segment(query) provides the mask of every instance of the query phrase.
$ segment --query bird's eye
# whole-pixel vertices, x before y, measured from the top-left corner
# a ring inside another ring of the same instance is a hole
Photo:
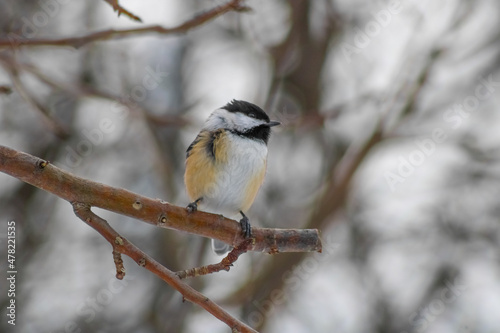
[[[248,116],[252,118],[255,118],[256,117],[255,113],[249,113]]]

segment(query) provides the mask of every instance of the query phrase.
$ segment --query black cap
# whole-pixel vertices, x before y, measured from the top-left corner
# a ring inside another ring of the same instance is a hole
[[[244,114],[250,117],[265,121],[270,122],[268,115],[261,108],[254,104],[245,101],[237,100],[233,100],[221,108],[231,112],[239,112]]]

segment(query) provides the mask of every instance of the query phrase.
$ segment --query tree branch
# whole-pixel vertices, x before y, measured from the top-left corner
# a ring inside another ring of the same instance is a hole
[[[113,247],[113,256],[117,269],[117,278],[123,277],[124,271],[120,253],[122,253],[130,257],[139,265],[147,269],[155,274],[182,294],[184,299],[200,306],[217,318],[228,325],[233,332],[257,332],[253,329],[236,319],[210,299],[183,282],[176,274],[163,266],[117,233],[106,221],[95,214],[90,210],[90,206],[84,203],[74,202],[72,204],[76,215],[86,223],[100,233]]]
[[[4,62],[2,57],[0,57],[0,63],[2,63],[4,68],[10,77],[13,85],[16,89],[19,94],[26,102],[32,106],[35,111],[40,115],[43,121],[53,134],[62,139],[67,138],[69,134],[67,129],[55,119],[51,117],[49,112],[46,107],[39,102],[29,91],[22,82],[19,76],[16,68],[7,66]]]
[[[184,33],[230,11],[245,11],[250,9],[242,4],[243,0],[233,0],[202,13],[183,23],[178,26],[171,28],[166,28],[159,25],[143,27],[141,28],[116,30],[112,29],[100,31],[79,37],[70,37],[55,39],[47,39],[43,38],[37,39],[30,39],[24,38],[11,32],[8,37],[0,39],[0,48],[5,47],[34,46],[71,46],[75,48],[81,47],[89,43],[106,40],[123,38],[147,33],[170,34],[175,34]]]
[[[162,200],[148,198],[126,190],[112,187],[78,177],[34,156],[5,147],[0,145],[0,171],[10,175],[32,185],[54,194],[71,203],[79,202],[93,207],[97,207],[123,215],[135,218],[160,227],[182,231],[201,236],[217,239],[234,247],[238,246],[244,239],[238,222],[219,215],[199,211],[190,213],[183,207],[172,205]],[[300,252],[321,251],[322,246],[317,229],[281,229],[259,228],[253,227],[252,231],[255,241],[248,247],[248,251],[255,251],[272,253],[287,252]]]
[[[127,10],[118,3],[118,0],[103,0],[112,6],[114,11],[117,11],[119,17],[122,13],[123,14],[133,20],[138,22],[142,22],[142,19],[134,14]]]
[[[247,251],[265,251],[269,253],[307,251],[321,251],[321,243],[317,230],[297,230],[253,228],[254,239],[242,239],[239,223],[217,215],[201,212],[188,213],[185,208],[172,205],[160,200],[153,200],[125,190],[111,187],[77,177],[56,167],[48,162],[33,156],[4,146],[0,146],[0,171],[58,196],[70,202],[76,215],[82,220],[101,234],[112,246],[113,259],[116,267],[116,278],[121,279],[126,275],[121,254],[127,255],[139,265],[151,271],[183,295],[184,299],[200,306],[230,327],[233,332],[257,332],[238,320],[204,295],[182,282],[181,278],[211,273],[223,270],[228,270],[241,254]],[[179,230],[218,239],[236,247],[220,263],[182,272],[176,274],[160,264],[116,232],[108,223],[90,210],[92,206],[103,208],[124,215],[134,217],[157,226]]]
[[[121,189],[115,188],[80,178],[62,170],[39,158],[0,145],[0,171],[10,175],[39,188],[52,193],[71,203],[77,216],[101,234],[113,247],[113,258],[116,268],[116,278],[121,279],[126,275],[121,254],[127,255],[139,265],[154,273],[182,294],[185,299],[200,306],[230,327],[233,332],[257,332],[233,317],[210,299],[184,283],[180,278],[206,274],[228,269],[241,254],[247,251],[265,251],[270,253],[287,252],[321,251],[321,243],[317,230],[269,229],[253,228],[254,239],[242,238],[239,223],[219,215],[202,212],[187,213],[185,208],[172,205],[159,199],[155,200]],[[220,263],[182,272],[177,274],[167,269],[116,232],[108,223],[90,210],[91,206],[98,207],[124,215],[130,216],[161,227],[170,228],[217,239],[233,245],[235,249]]]
[[[190,277],[194,277],[204,275],[215,273],[224,270],[228,272],[233,265],[241,254],[242,254],[247,252],[248,248],[252,243],[254,239],[250,238],[245,240],[239,245],[233,248],[233,250],[228,253],[219,263],[190,269],[181,271],[175,273],[178,277],[182,279]]]
[[[14,71],[20,71],[22,70],[32,75],[45,84],[54,89],[63,91],[77,97],[86,97],[103,99],[112,101],[122,105],[132,112],[137,111],[137,115],[146,117],[148,121],[150,121],[159,126],[174,126],[181,127],[191,123],[185,117],[165,114],[163,115],[156,115],[134,102],[120,96],[103,91],[101,91],[89,86],[71,86],[66,83],[57,81],[45,74],[32,64],[18,62],[11,56],[0,53],[0,63],[3,63],[7,72]],[[5,93],[10,93],[9,90],[4,89]],[[2,86],[0,86],[0,93],[2,93]],[[21,91],[19,95],[24,96]],[[41,104],[37,104],[36,107],[41,106]],[[66,130],[66,136],[68,135]],[[19,76],[17,72],[16,75]]]

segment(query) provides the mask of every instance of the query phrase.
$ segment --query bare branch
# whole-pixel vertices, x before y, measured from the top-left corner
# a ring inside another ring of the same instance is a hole
[[[121,253],[113,249],[113,258],[116,268],[116,278],[120,280],[122,280],[125,276],[125,269],[123,263],[122,256],[121,258]]]
[[[12,93],[12,88],[10,86],[6,85],[0,85],[0,94],[4,94],[8,95]]]
[[[158,126],[172,126],[181,127],[190,124],[189,120],[181,115],[171,115],[167,114],[161,115],[156,115],[146,109],[140,105],[120,96],[116,95],[87,86],[73,86],[66,83],[56,81],[41,71],[34,65],[15,61],[12,57],[5,56],[0,55],[0,60],[9,66],[14,67],[19,70],[23,70],[33,75],[39,80],[54,89],[64,91],[72,95],[79,97],[84,97],[95,98],[113,101],[122,105],[127,108],[132,112],[137,111],[137,116],[144,116],[148,120]]]
[[[139,17],[133,14],[124,8],[120,5],[119,6],[118,0],[103,0],[112,6],[114,11],[117,11],[119,17],[122,13],[123,14],[131,19],[135,21],[142,22],[142,19]]]
[[[252,238],[245,240],[231,251],[219,263],[190,269],[178,272],[175,273],[179,278],[184,279],[184,278],[200,276],[215,273],[224,270],[228,272],[240,255],[247,252],[249,247],[253,242]]]
[[[113,247],[113,256],[118,269],[123,270],[120,253],[127,255],[139,265],[147,269],[152,272],[182,294],[184,299],[200,306],[217,318],[228,325],[233,332],[257,332],[233,317],[227,312],[210,299],[183,282],[176,274],[163,266],[120,235],[103,219],[96,215],[90,210],[90,206],[84,203],[74,202],[73,205],[74,211],[77,216],[101,234]],[[117,278],[124,277],[117,272]]]
[[[249,250],[273,253],[289,251],[321,251],[321,243],[317,230],[286,230],[253,228],[254,238],[249,240],[242,237],[239,223],[217,215],[201,212],[187,213],[186,209],[158,200],[153,200],[125,190],[111,187],[77,177],[54,166],[42,159],[0,145],[0,171],[61,197],[71,203],[77,216],[101,234],[113,246],[113,257],[117,272],[117,278],[121,279],[126,275],[121,254],[127,255],[139,265],[151,271],[181,293],[185,299],[199,305],[231,328],[233,332],[257,332],[236,319],[208,298],[181,281],[181,276],[167,269],[116,232],[108,223],[90,210],[92,206],[98,207],[139,219],[158,226],[180,230],[221,240],[230,244],[239,244],[221,263],[202,268],[205,274],[229,269],[241,254]],[[187,271],[184,277],[197,275],[194,269],[192,273]]]
[[[69,46],[78,48],[92,42],[123,38],[150,33],[156,33],[164,35],[169,34],[175,34],[184,33],[230,11],[245,11],[249,8],[241,4],[244,0],[233,0],[200,14],[185,22],[178,26],[172,28],[168,28],[158,25],[143,27],[141,28],[116,30],[112,29],[100,31],[79,37],[70,37],[55,39],[28,39],[12,34],[10,38],[4,38],[0,39],[0,48],[5,47],[34,46]]]
[[[31,93],[25,86],[21,80],[18,73],[17,69],[14,67],[10,67],[5,63],[4,63],[2,58],[0,58],[4,68],[7,72],[11,79],[12,83],[16,90],[19,94],[26,102],[32,106],[35,111],[39,114],[46,125],[56,136],[63,139],[68,137],[68,130],[61,124],[57,120],[52,118],[48,110],[39,102],[36,99]]]
[[[123,215],[129,216],[157,226],[186,232],[220,240],[234,247],[238,246],[244,239],[238,222],[219,215],[199,211],[190,213],[183,207],[172,205],[162,200],[148,198],[126,190],[112,187],[78,177],[34,156],[5,147],[0,145],[0,170],[27,183],[52,193],[71,203],[80,202],[93,207],[97,207]],[[252,231],[255,241],[247,250],[272,253],[287,252],[300,252],[321,251],[322,246],[317,229],[281,229],[259,228],[253,227]]]
[[[116,277],[121,280],[125,275],[121,254],[127,255],[140,265],[157,275],[182,294],[185,299],[199,305],[231,328],[233,332],[257,332],[236,319],[208,298],[181,281],[181,277],[201,275],[229,269],[241,254],[247,251],[265,251],[270,253],[287,252],[321,251],[321,243],[317,230],[269,229],[253,228],[254,238],[249,240],[242,237],[239,223],[225,218],[221,215],[198,212],[188,213],[185,208],[172,205],[164,201],[150,199],[128,191],[104,185],[77,177],[56,167],[44,160],[0,145],[0,171],[54,194],[70,202],[73,206],[75,214],[101,234],[113,246],[113,257],[117,272]],[[89,208],[93,206],[98,207],[124,215],[130,216],[161,227],[171,228],[220,240],[232,245],[236,248],[219,263],[177,274],[166,268],[121,236],[103,219],[96,215]]]

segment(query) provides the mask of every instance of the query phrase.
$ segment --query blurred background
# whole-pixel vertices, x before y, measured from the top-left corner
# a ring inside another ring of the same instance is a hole
[[[22,46],[24,40],[83,36],[95,31],[143,27],[147,25],[175,26],[225,1],[175,0],[120,1],[120,5],[141,18],[142,23],[116,13],[106,1],[6,0],[0,2],[0,40],[12,42],[0,48],[0,144],[41,157],[76,175],[184,206],[189,202],[183,184],[185,151],[210,113],[234,98],[256,103],[284,125],[274,131],[269,146],[268,176],[249,215],[254,226],[321,229],[324,253],[271,255],[256,253],[244,254],[230,271],[188,280],[191,285],[261,332],[423,332],[500,332],[500,111],[500,2],[493,0],[398,1],[248,0],[249,12],[231,12],[186,33],[174,35],[145,34],[88,43],[81,46]],[[16,327],[7,324],[5,313],[8,302],[5,279],[1,284],[2,332],[228,332],[228,327],[200,308],[183,301],[180,294],[124,256],[127,275],[123,281],[116,280],[110,246],[103,238],[77,218],[68,202],[0,173],[1,271],[7,271],[6,252],[7,221],[16,221],[17,307]],[[173,271],[219,261],[206,239],[152,226],[96,209],[117,231]]]

